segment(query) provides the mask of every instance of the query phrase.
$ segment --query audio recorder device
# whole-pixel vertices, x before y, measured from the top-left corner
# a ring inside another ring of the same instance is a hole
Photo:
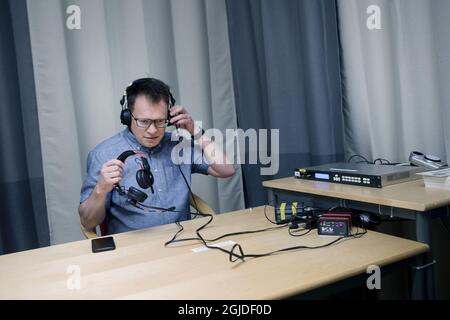
[[[345,237],[351,235],[352,223],[352,217],[350,213],[337,213],[339,214],[332,213],[324,214],[318,219],[317,225],[318,235],[337,236],[343,236]]]
[[[304,168],[295,169],[294,175],[296,178],[309,180],[324,181],[328,182],[380,188],[390,185],[414,180],[422,178],[417,173],[427,170],[421,167],[386,165],[377,165],[362,163],[346,163],[342,162]]]

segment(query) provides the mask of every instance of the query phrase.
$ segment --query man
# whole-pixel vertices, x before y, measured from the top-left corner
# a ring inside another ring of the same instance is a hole
[[[145,78],[134,81],[127,89],[124,97],[128,103],[122,105],[121,119],[127,128],[99,144],[89,153],[87,163],[87,174],[81,190],[79,211],[81,222],[86,229],[91,229],[100,224],[107,218],[109,234],[149,227],[184,220],[189,217],[189,189],[184,179],[190,184],[192,173],[200,173],[220,177],[231,177],[235,172],[234,167],[226,157],[204,133],[195,123],[185,108],[179,105],[171,105],[174,100],[167,85],[158,79]],[[198,152],[193,162],[178,164],[171,160],[172,149],[177,145],[178,141],[171,141],[171,134],[164,130],[169,125],[173,125],[188,132],[205,153],[198,159]],[[137,182],[136,172],[143,170],[145,161],[149,164],[148,173],[154,177],[151,189],[142,190]],[[147,198],[139,206],[128,199],[126,191],[135,188],[147,194]],[[121,152],[132,150],[143,156],[130,156],[123,162],[117,159]],[[150,207],[167,208],[175,208],[170,210],[155,210]]]

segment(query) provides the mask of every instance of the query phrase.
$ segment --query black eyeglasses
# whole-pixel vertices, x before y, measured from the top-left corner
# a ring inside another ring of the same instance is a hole
[[[132,115],[133,118],[136,122],[137,127],[142,128],[148,129],[152,124],[153,123],[154,124],[156,128],[166,128],[169,122],[167,119],[138,119],[136,118]]]

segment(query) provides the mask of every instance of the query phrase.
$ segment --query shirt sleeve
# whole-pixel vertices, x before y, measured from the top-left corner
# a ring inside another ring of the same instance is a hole
[[[192,173],[198,173],[206,175],[208,175],[208,172],[209,164],[200,145],[196,144],[194,144],[192,156]]]
[[[105,161],[101,160],[95,150],[93,150],[88,154],[87,163],[87,174],[82,186],[80,194],[80,203],[84,202],[91,194],[97,183],[98,179],[100,175],[101,167]],[[107,195],[105,202],[105,209],[108,210],[110,209],[111,191]]]

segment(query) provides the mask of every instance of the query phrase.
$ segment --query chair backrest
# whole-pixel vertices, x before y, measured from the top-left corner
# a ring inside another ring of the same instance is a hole
[[[189,201],[191,206],[195,208],[198,212],[206,214],[210,214],[214,215],[216,214],[214,210],[201,198],[195,194],[194,195],[193,193],[189,195]]]
[[[214,210],[201,198],[195,194],[191,194],[189,197],[189,201],[191,206],[201,213],[214,215],[216,214]],[[80,227],[86,239],[91,239],[99,237],[97,236],[102,236],[107,234],[107,222],[106,217],[105,219],[100,226],[100,235],[97,235],[96,231],[94,230],[87,230],[80,222]]]
[[[93,230],[89,230],[87,229],[80,223],[80,227],[86,239],[93,239],[98,237],[97,233]]]

